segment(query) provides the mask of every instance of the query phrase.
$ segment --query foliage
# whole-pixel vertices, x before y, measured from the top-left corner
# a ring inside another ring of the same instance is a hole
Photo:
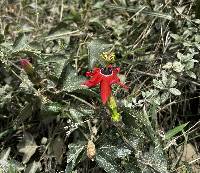
[[[195,150],[199,158],[199,73],[199,62],[200,40],[199,27],[200,23],[199,14],[199,0],[193,1],[189,0],[169,1],[130,0],[100,1],[93,0],[87,1],[78,0],[69,2],[62,0],[48,1],[36,0],[37,1],[4,1],[0,2],[0,17],[1,21],[0,30],[0,113],[0,172],[60,172],[73,173],[77,172],[140,173],[199,172],[199,159],[188,160],[182,161],[183,148],[180,152],[179,148],[189,145],[197,146]],[[116,57],[115,66],[120,67],[120,79],[129,86],[129,92],[125,92],[116,86],[112,88],[117,104],[114,110],[122,115],[122,121],[113,123],[109,108],[101,104],[98,87],[88,88],[82,85],[86,79],[85,72],[90,70],[94,67],[105,67],[100,55],[105,52],[114,52]],[[33,73],[29,74],[25,72],[20,65],[20,59],[28,59],[33,67]]]

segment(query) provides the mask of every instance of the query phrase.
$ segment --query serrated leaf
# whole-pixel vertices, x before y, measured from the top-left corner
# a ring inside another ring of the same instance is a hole
[[[153,90],[153,89],[148,90],[150,91],[142,92],[142,96],[145,98],[150,99],[153,97],[158,95],[159,91],[156,89]]]
[[[82,89],[77,89],[75,92],[86,96],[91,98],[96,97],[94,98],[99,99],[99,94],[92,90],[87,88],[80,88]]]
[[[87,116],[88,117],[92,115],[93,113],[94,115],[94,110],[90,107],[84,104],[80,104],[80,102],[77,102],[79,103],[72,106],[71,107],[70,109],[69,107],[70,119],[74,120],[73,121],[73,122],[80,123],[83,121],[83,117]]]
[[[187,125],[189,123],[185,123],[185,124],[180,125],[176,127],[175,128],[168,131],[165,135],[164,139],[167,140],[171,139],[173,137],[178,133],[182,131]]]
[[[165,87],[165,86],[162,82],[162,81],[154,79],[153,80],[154,87],[161,89],[164,89]]]
[[[131,155],[131,150],[127,148],[123,147],[125,148],[118,148],[116,154],[117,157],[119,158],[123,158],[129,155],[130,153]]]
[[[173,94],[177,96],[182,94],[181,93],[180,90],[179,90],[175,88],[170,88],[169,91]]]
[[[98,63],[102,64],[103,63],[101,59],[100,60],[100,55],[104,52],[105,52],[111,49],[112,48],[112,44],[107,44],[101,40],[95,40],[91,41],[88,45],[89,57],[89,66],[91,69]]]
[[[34,138],[33,137],[30,133],[26,132],[25,131],[23,139],[17,146],[19,152],[23,153],[23,156],[22,163],[25,163],[23,164],[27,163],[35,152],[38,147],[35,142]]]
[[[99,146],[96,150],[96,161],[100,167],[102,167],[106,172],[110,173],[114,172],[119,173],[117,172],[122,172],[121,168],[117,162],[116,163],[116,159],[123,158],[131,154],[131,151],[116,134],[117,133],[116,129],[112,128],[114,129],[109,129],[99,137],[100,142],[101,141],[98,146]]]

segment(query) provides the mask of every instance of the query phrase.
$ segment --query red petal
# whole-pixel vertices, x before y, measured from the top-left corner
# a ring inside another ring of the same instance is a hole
[[[86,74],[86,78],[87,77],[93,76],[93,73],[91,72],[86,72],[85,76]]]
[[[95,86],[100,83],[102,79],[102,74],[101,76],[100,70],[97,69],[96,68],[94,73],[88,72],[88,75],[92,76],[91,79],[88,80],[83,83],[83,85],[85,85],[89,87],[91,87]]]
[[[107,101],[111,93],[111,89],[110,85],[106,80],[102,80],[102,82],[100,84],[101,94],[101,98],[104,105]]]

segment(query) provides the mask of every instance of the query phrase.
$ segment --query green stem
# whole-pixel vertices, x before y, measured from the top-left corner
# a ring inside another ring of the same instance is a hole
[[[114,97],[114,96],[111,95],[109,98],[108,102],[107,103],[108,106],[111,114],[112,121],[117,122],[121,121],[121,117],[120,113],[118,113],[116,101]]]

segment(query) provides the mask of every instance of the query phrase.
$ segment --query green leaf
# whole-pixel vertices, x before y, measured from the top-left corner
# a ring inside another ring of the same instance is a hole
[[[48,41],[59,39],[67,39],[69,43],[70,37],[71,35],[76,34],[80,34],[80,31],[78,30],[72,31],[60,30],[55,32],[54,33],[49,35],[50,36],[45,37],[45,40]]]
[[[177,53],[177,58],[181,61],[183,58],[184,60],[184,55],[182,53],[178,52]]]
[[[170,88],[169,91],[173,94],[177,96],[182,94],[181,93],[180,90],[179,90],[175,88]]]
[[[117,146],[109,145],[110,144],[106,145],[106,144],[102,146],[97,150],[96,159],[96,160],[99,166],[103,168],[107,173],[117,173],[121,172],[121,168],[120,167],[115,160],[115,158],[120,157],[118,158],[123,157],[131,153],[132,152],[128,149],[118,149]]]
[[[154,87],[161,89],[164,89],[165,87],[165,86],[162,82],[162,81],[154,79],[153,80]]]
[[[156,170],[156,172],[161,173],[169,173],[168,168],[167,161],[164,156],[162,148],[158,145],[156,146],[155,147],[155,148],[151,146],[150,146],[151,148],[149,152],[143,153],[145,154],[141,156],[141,158],[143,163],[149,163],[147,164],[151,166],[150,167]]]
[[[102,167],[106,172],[111,173],[117,173],[122,172],[121,168],[117,162],[117,159],[126,157],[126,156],[130,155],[132,151],[126,146],[118,135],[116,129],[111,129],[113,128],[109,129],[99,137],[99,141],[101,141],[98,146],[99,146],[96,151],[97,152],[96,157],[96,161],[100,167]]]
[[[89,117],[93,116],[94,112],[94,110],[90,107],[89,106],[84,104],[85,103],[80,103],[78,100],[78,102],[72,105],[71,106],[69,109],[69,113],[70,113],[69,115],[71,120],[73,120],[73,122],[82,124],[81,123],[83,122],[83,118],[85,117]]]
[[[5,149],[6,150],[1,151],[0,156],[0,160],[4,160],[7,161],[11,150],[10,146],[9,148]]]
[[[189,123],[185,123],[185,124],[180,125],[176,127],[175,128],[168,131],[165,135],[164,139],[167,140],[171,139],[173,137],[178,133],[182,131],[187,125]]]
[[[194,68],[194,61],[191,60],[189,61],[185,64],[185,69],[188,70],[192,70],[190,69]]]
[[[73,71],[72,70],[68,77],[64,82],[63,86],[63,90],[64,90],[68,92],[72,92],[76,90],[85,88],[85,86],[81,85],[86,79],[85,77],[81,76],[77,76],[75,72]]]
[[[95,40],[91,41],[88,45],[89,57],[89,66],[91,69],[99,63],[101,64],[103,63],[101,59],[100,60],[100,55],[104,52],[105,52],[111,49],[112,48],[112,44],[107,44],[101,40]]]
[[[195,73],[191,71],[188,71],[186,72],[188,76],[194,79],[196,79],[196,74]]]
[[[18,52],[24,49],[28,46],[28,37],[24,34],[20,33],[16,39],[13,45],[13,53]]]
[[[118,173],[122,171],[116,162],[112,159],[110,157],[108,158],[106,154],[102,153],[100,154],[99,152],[96,157],[96,160],[99,166],[100,167],[104,169],[107,173]]]
[[[169,100],[169,92],[165,92],[161,94],[160,99],[160,103],[164,103],[168,98]]]
[[[177,85],[177,81],[172,77],[171,76],[169,87],[171,87],[171,88],[176,86]]]
[[[98,32],[105,32],[105,28],[101,21],[100,22],[99,17],[95,17],[90,19],[88,24],[92,27]]]
[[[174,71],[179,73],[183,71],[184,67],[184,66],[181,62],[177,61],[174,61],[173,64],[173,69]]]
[[[74,167],[76,166],[77,160],[80,154],[85,148],[85,144],[83,143],[76,143],[78,144],[73,143],[68,145],[69,150],[67,156],[68,156],[67,159],[67,166],[65,170],[66,173],[71,173]]]
[[[44,116],[54,116],[59,114],[62,108],[62,105],[61,104],[57,102],[53,102],[49,101],[49,102],[42,104],[41,109],[41,115]]]
[[[173,39],[177,41],[181,41],[182,39],[182,37],[176,34],[170,34],[170,35]]]
[[[48,68],[48,74],[51,76],[56,76],[54,77],[59,78],[62,72],[64,67],[65,67],[65,62],[66,64],[67,58],[64,56],[50,56],[50,57],[43,59],[42,59],[40,63],[42,64],[46,64]]]
[[[11,128],[11,129],[6,130],[0,133],[0,140],[6,135],[14,131],[15,130]]]
[[[171,62],[168,62],[161,68],[166,69],[171,69],[173,65]]]
[[[75,122],[78,123],[82,122],[82,117],[86,116],[81,112],[76,109],[74,109],[70,108],[69,111],[71,117],[69,118],[71,119]]]
[[[161,74],[162,72],[162,82],[164,86],[168,86],[167,85],[168,78],[167,80],[168,73],[164,70],[162,70]]]

